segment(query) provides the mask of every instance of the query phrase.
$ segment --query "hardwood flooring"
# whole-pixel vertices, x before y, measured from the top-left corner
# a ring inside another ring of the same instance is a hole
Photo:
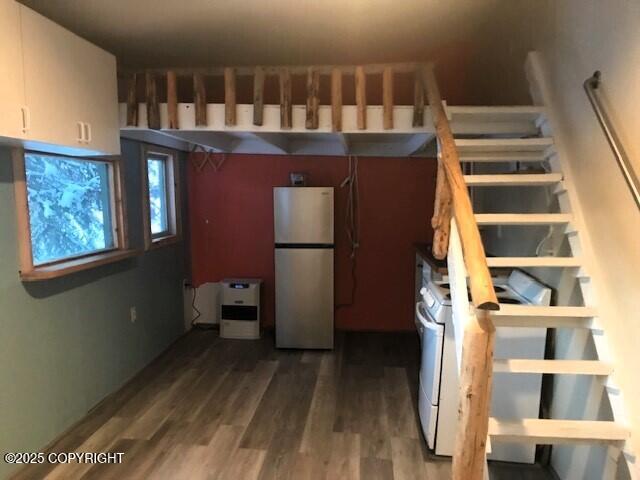
[[[216,331],[196,331],[185,336],[120,390],[106,399],[48,450],[55,452],[124,452],[123,463],[106,465],[76,464],[30,466],[14,475],[14,479],[185,479],[234,480],[337,479],[396,480],[415,479],[442,480],[450,478],[450,460],[433,457],[425,447],[417,417],[417,386],[419,359],[417,335],[410,334],[338,333],[334,351],[309,351],[275,350],[270,334],[258,341],[220,340]],[[540,467],[492,466],[492,478],[531,479],[550,478]]]

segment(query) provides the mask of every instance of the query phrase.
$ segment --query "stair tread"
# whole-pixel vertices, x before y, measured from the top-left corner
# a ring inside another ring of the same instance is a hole
[[[459,152],[468,152],[472,151],[477,152],[502,152],[506,151],[519,152],[530,152],[532,151],[543,152],[553,145],[553,139],[549,137],[536,137],[532,138],[493,138],[471,139],[455,139],[456,146]]]
[[[580,267],[582,263],[580,258],[576,257],[550,257],[487,257],[487,263],[489,267]]]
[[[494,115],[498,116],[505,115],[524,115],[532,118],[536,118],[540,115],[545,113],[547,109],[543,106],[535,105],[451,105],[447,105],[446,109],[449,114],[454,115],[463,114]]]
[[[612,366],[604,362],[597,360],[575,360],[553,359],[548,360],[532,359],[494,359],[494,372],[525,373],[573,374],[576,375],[610,375],[613,371]]]
[[[492,316],[493,325],[497,328],[555,328],[584,329],[591,329],[595,328],[593,319],[587,317],[577,317],[543,316],[539,317],[535,316],[529,316],[525,317],[517,316]]]
[[[446,113],[449,118],[454,135],[486,135],[491,136],[500,134],[521,137],[525,136],[532,137],[539,135],[539,125],[546,116],[544,107],[536,106],[446,106]]]
[[[536,225],[559,224],[568,224],[573,218],[572,214],[556,213],[491,213],[489,214],[475,214],[477,225]]]
[[[468,186],[519,186],[523,185],[536,186],[551,185],[561,182],[563,178],[562,174],[558,173],[541,173],[537,174],[492,174],[470,175],[464,175],[464,180]]]
[[[593,443],[619,441],[625,441],[629,436],[629,430],[618,423],[611,421],[558,420],[554,419],[526,419],[512,420],[498,419],[491,417],[489,421],[489,434],[492,440],[530,442],[541,444],[570,443]]]
[[[462,163],[482,163],[527,162],[533,162],[537,163],[547,161],[546,157],[540,152],[459,152],[459,158]]]
[[[492,316],[530,316],[539,317],[543,316],[556,317],[574,317],[591,318],[597,315],[595,308],[584,306],[546,306],[524,305],[501,304],[498,311],[492,312]]]

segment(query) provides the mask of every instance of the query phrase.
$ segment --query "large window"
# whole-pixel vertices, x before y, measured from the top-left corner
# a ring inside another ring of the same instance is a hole
[[[36,265],[110,249],[115,246],[111,207],[111,190],[108,164],[104,162],[82,160],[31,153],[26,153],[25,158],[25,165],[33,261]]]
[[[174,158],[174,152],[157,147],[145,146],[143,150],[142,160],[144,184],[143,195],[145,234],[145,241],[146,249],[177,241],[180,237],[180,224],[177,163]]]
[[[95,160],[16,150],[14,154],[14,170],[19,233],[21,273],[25,279],[41,279],[42,272],[48,273],[64,271],[69,265],[78,270],[86,258],[89,263],[98,255],[103,262],[107,254],[120,252],[127,246],[123,228],[123,215],[118,164],[115,160]]]

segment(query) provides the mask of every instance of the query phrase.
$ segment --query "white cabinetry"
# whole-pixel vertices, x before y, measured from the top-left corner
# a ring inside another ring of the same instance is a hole
[[[0,0],[0,69],[10,71],[11,76],[0,79],[0,100],[4,109],[6,104],[13,113],[0,120],[0,136],[12,138],[28,148],[77,155],[116,155],[120,153],[118,113],[116,64],[115,57],[28,8],[9,0]]]
[[[25,138],[24,124],[29,118],[26,118],[24,80],[22,64],[22,54],[20,24],[20,6],[12,0],[0,0],[0,107],[2,112],[0,116],[0,137],[6,137],[2,140],[19,139]]]

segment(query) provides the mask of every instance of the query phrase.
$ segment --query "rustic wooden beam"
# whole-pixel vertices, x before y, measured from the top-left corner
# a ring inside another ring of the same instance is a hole
[[[367,111],[366,88],[366,75],[363,67],[358,65],[355,69],[355,91],[357,110],[357,128],[364,131],[367,127]]]
[[[253,81],[253,124],[259,126],[263,125],[264,95],[264,87],[265,77],[264,68],[260,67],[256,67],[254,72]]]
[[[451,193],[441,157],[440,152],[438,153],[438,161],[435,200],[434,205],[434,211],[432,219],[432,227],[434,232],[433,239],[432,252],[435,258],[442,260],[447,256],[450,235],[452,203]]]
[[[424,88],[422,76],[422,66],[417,66],[414,75],[414,98],[413,121],[412,123],[413,127],[419,127],[424,126]]]
[[[487,434],[490,407],[493,366],[493,354],[495,338],[495,329],[490,317],[490,312],[486,310],[476,310],[476,315],[472,315],[464,329],[461,366],[457,432],[453,455],[452,480],[482,480],[484,476]]]
[[[433,67],[429,65],[423,72],[423,78],[437,135],[440,142],[442,162],[451,191],[453,202],[453,211],[460,234],[464,254],[465,262],[470,279],[471,299],[476,308],[482,309],[495,310],[499,308],[487,262],[482,240],[479,232],[468,191],[463,175],[457,150],[451,129],[443,107]]]
[[[207,102],[204,75],[196,72],[193,76],[194,104],[195,106],[195,126],[207,126]]]
[[[385,67],[383,71],[383,128],[387,130],[392,129],[394,124],[393,119],[393,109],[394,105],[393,92],[393,71],[392,67]]]
[[[234,126],[236,123],[236,72],[234,68],[228,67],[224,69],[225,91],[225,126]]]
[[[175,71],[168,71],[166,76],[167,86],[167,99],[168,121],[168,129],[179,129],[178,118],[177,86],[177,77]]]
[[[305,127],[308,129],[317,129],[319,125],[318,108],[319,110],[319,73],[310,66],[307,71],[307,78],[306,87],[307,91],[306,110],[306,120]]]
[[[136,73],[132,74],[127,86],[127,126],[138,126],[138,114],[137,87],[137,79],[138,77]]]
[[[292,129],[292,89],[290,69],[284,68],[279,71],[280,108],[280,117],[281,129]]]
[[[342,106],[343,102],[342,95],[342,73],[338,68],[334,68],[331,73],[331,95],[332,117],[332,130],[336,132],[342,131]]]
[[[157,91],[156,79],[155,74],[148,72],[145,76],[146,92],[146,100],[147,118],[148,128],[157,130],[161,128],[159,105]]]

